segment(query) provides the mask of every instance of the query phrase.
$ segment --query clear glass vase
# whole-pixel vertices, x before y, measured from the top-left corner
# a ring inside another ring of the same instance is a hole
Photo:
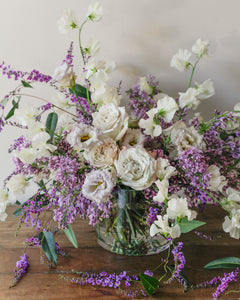
[[[133,256],[156,254],[163,251],[169,247],[169,241],[161,235],[151,237],[149,233],[149,226],[146,224],[145,213],[146,208],[144,199],[142,193],[129,189],[119,189],[113,200],[114,206],[110,218],[103,221],[97,224],[96,233],[97,240],[100,246],[112,252],[119,254]]]

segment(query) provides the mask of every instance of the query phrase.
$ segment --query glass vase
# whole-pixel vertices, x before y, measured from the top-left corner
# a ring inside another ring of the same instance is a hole
[[[163,251],[169,247],[169,241],[163,236],[159,235],[151,237],[149,233],[150,226],[146,224],[146,204],[144,199],[142,193],[131,189],[119,189],[116,193],[113,200],[114,205],[110,217],[97,224],[96,235],[98,244],[105,249],[118,254],[133,256],[156,254]]]

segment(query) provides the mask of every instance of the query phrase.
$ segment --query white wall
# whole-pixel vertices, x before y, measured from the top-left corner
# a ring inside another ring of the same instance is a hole
[[[240,0],[102,0],[105,12],[103,20],[99,23],[89,23],[83,33],[83,41],[91,37],[98,38],[101,42],[101,56],[115,60],[120,68],[113,76],[113,83],[118,84],[118,80],[123,80],[123,87],[127,89],[136,82],[138,76],[148,74],[156,75],[163,90],[172,96],[176,96],[177,92],[185,90],[189,77],[189,73],[180,73],[170,68],[169,63],[172,56],[181,47],[190,49],[197,38],[209,39],[211,43],[209,57],[200,63],[195,79],[200,82],[210,77],[215,83],[216,95],[210,100],[206,100],[199,108],[207,118],[215,108],[222,110],[231,109],[234,104],[240,101],[239,93],[240,89],[240,21],[239,17],[240,5]],[[77,36],[75,32],[68,35],[59,35],[56,24],[64,8],[72,8],[80,21],[84,19],[90,1],[84,0],[11,0],[7,1],[1,0],[0,5],[1,16],[0,21],[0,61],[3,60],[21,70],[30,70],[35,68],[47,74],[52,74],[56,66],[60,64],[65,55],[71,40],[75,41],[76,66],[80,69],[81,65],[79,60],[77,45]],[[10,160],[7,154],[7,149],[13,138],[20,134],[13,127],[10,131],[1,133],[0,180],[6,177],[9,173]],[[2,98],[7,92],[15,87],[15,82],[7,80],[0,76],[0,94]],[[50,96],[49,91],[36,91],[38,95]]]

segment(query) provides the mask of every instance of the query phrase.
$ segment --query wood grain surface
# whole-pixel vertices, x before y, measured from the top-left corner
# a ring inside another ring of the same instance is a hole
[[[0,299],[8,300],[23,299],[65,300],[76,299],[105,299],[109,300],[122,299],[131,299],[125,296],[118,290],[96,286],[81,286],[73,284],[61,279],[59,275],[71,270],[94,272],[106,271],[107,272],[120,272],[124,270],[137,274],[147,269],[153,269],[161,262],[161,258],[166,257],[166,251],[160,254],[156,255],[141,257],[130,257],[113,254],[101,248],[96,241],[94,228],[88,225],[87,221],[79,220],[73,224],[73,228],[79,244],[79,248],[75,249],[67,239],[65,235],[61,233],[57,235],[56,240],[67,254],[67,257],[59,257],[58,266],[55,268],[49,268],[47,264],[40,262],[41,253],[39,248],[32,248],[27,250],[27,253],[30,257],[30,266],[27,273],[16,286],[10,289],[8,287],[12,281],[14,276],[13,272],[16,262],[24,252],[24,242],[26,238],[32,237],[35,232],[33,229],[23,226],[16,238],[15,233],[18,220],[13,217],[14,207],[9,207],[7,211],[9,216],[5,222],[0,223]],[[213,235],[216,239],[212,241],[200,239],[196,234],[191,233],[183,235],[180,239],[184,242],[184,253],[187,262],[184,273],[190,279],[192,283],[198,283],[203,281],[212,279],[215,275],[221,275],[231,270],[204,270],[202,266],[215,259],[230,256],[240,257],[240,244],[238,240],[231,239],[228,235],[222,232],[221,225],[224,219],[224,213],[217,207],[213,206],[209,206],[198,218],[209,223],[201,228],[202,233]],[[191,290],[184,293],[181,286],[178,282],[174,281],[170,284],[166,285],[161,284],[155,295],[144,299],[162,299],[166,300],[173,299],[212,299],[212,295],[214,288]],[[231,293],[220,298],[222,299],[239,299],[240,293]],[[232,284],[228,290],[240,290],[240,286],[239,282]],[[156,278],[162,274],[161,269],[155,273]]]

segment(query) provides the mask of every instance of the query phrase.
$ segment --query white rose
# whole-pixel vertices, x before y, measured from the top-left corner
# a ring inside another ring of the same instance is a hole
[[[172,121],[173,118],[175,113],[178,109],[178,106],[175,100],[167,95],[162,93],[161,93],[154,96],[154,99],[158,99],[157,101],[157,105],[156,110],[158,110],[157,115],[158,115],[163,118],[164,121],[168,123]]]
[[[142,134],[140,129],[138,129],[128,128],[125,135],[124,136],[121,142],[121,146],[125,146],[129,148],[143,145],[143,144],[145,140],[145,136]]]
[[[25,192],[26,187],[30,184],[28,183],[30,182],[26,181],[26,176],[19,174],[15,175],[13,175],[9,180],[6,185],[6,186],[9,190],[15,194],[24,194]]]
[[[67,141],[72,145],[74,149],[78,150],[87,149],[93,146],[94,145],[102,143],[99,139],[99,130],[91,126],[84,124],[78,124],[74,126],[72,126],[71,132],[70,132],[67,137]]]
[[[100,21],[103,15],[103,9],[101,4],[99,3],[101,2],[96,2],[96,3],[89,5],[88,10],[87,16],[90,20],[94,22],[95,21]]]
[[[111,193],[116,183],[116,179],[113,174],[104,169],[100,170],[97,170],[87,174],[84,183],[82,187],[82,192],[85,197],[90,200],[94,201],[98,203],[105,202],[108,200]]]
[[[139,80],[140,91],[144,91],[148,94],[152,94],[153,89],[147,82],[146,77],[140,77]]]
[[[166,180],[161,181],[159,180],[155,181],[155,183],[158,189],[158,191],[157,195],[153,197],[153,200],[160,203],[164,202],[168,197],[168,192],[169,184],[168,180],[164,179]]]
[[[116,143],[113,139],[109,138],[102,140],[103,143],[89,148],[89,151],[86,151],[84,154],[87,160],[89,160],[91,164],[97,167],[104,168],[106,168],[112,165],[118,154],[118,147]]]
[[[225,220],[222,225],[224,231],[228,233],[229,233],[232,238],[239,239],[240,237],[240,209],[236,210],[237,209],[233,209],[231,212],[231,219],[227,216],[226,215]]]
[[[196,54],[199,57],[203,56],[207,56],[208,54],[208,48],[209,44],[210,44],[208,40],[205,40],[205,41],[199,38],[192,47],[192,52]]]
[[[196,88],[199,93],[197,97],[199,100],[203,100],[211,97],[215,94],[214,85],[213,87],[213,82],[209,79],[200,84],[196,83],[195,82]]]
[[[196,212],[189,209],[188,206],[187,199],[185,198],[173,198],[168,201],[168,203],[167,214],[170,219],[175,219],[179,217],[180,218],[187,217],[189,221],[190,221],[196,218],[197,214]]]
[[[68,33],[73,29],[77,27],[77,22],[75,17],[73,13],[70,9],[65,9],[63,12],[63,14],[60,19],[59,19],[57,23],[58,27],[60,33],[64,34]]]
[[[186,49],[179,49],[177,54],[174,55],[171,60],[170,65],[172,67],[176,69],[181,72],[182,72],[188,69],[189,65],[189,59],[191,56],[191,52]]]
[[[197,89],[193,88],[188,88],[188,90],[184,93],[179,93],[180,97],[179,98],[179,106],[182,108],[186,107],[191,108],[195,110],[198,106],[200,102],[199,98],[198,100],[199,91]]]
[[[73,71],[72,67],[65,62],[66,63],[64,63],[56,68],[52,77],[53,80],[58,82],[61,86],[66,87],[70,87],[71,85],[71,81],[74,77],[75,75]]]
[[[122,150],[119,154],[118,160],[114,162],[117,172],[118,177],[121,179],[123,184],[132,188],[136,190],[141,190],[145,189],[150,186],[154,182],[155,178],[156,166],[156,161],[146,150],[141,147],[137,147],[135,148],[131,148]]]
[[[215,165],[208,166],[207,173],[211,175],[211,177],[209,181],[208,180],[209,187],[208,187],[210,191],[213,191],[218,192],[218,191],[222,192],[223,187],[227,184],[226,178],[223,176],[221,176],[219,168]]]
[[[128,126],[128,116],[125,110],[125,107],[119,107],[112,103],[108,104],[106,104],[101,106],[98,112],[94,112],[92,115],[93,119],[93,125],[96,127],[100,129],[103,134],[102,137],[104,138],[109,137],[114,139],[117,141],[121,139],[127,130]]]
[[[157,217],[157,220],[151,225],[150,230],[150,236],[152,236],[152,237],[158,233],[164,234],[168,236],[170,235],[172,238],[176,238],[180,236],[181,235],[181,231],[179,225],[169,226],[168,216],[166,215],[163,216],[159,215]]]

